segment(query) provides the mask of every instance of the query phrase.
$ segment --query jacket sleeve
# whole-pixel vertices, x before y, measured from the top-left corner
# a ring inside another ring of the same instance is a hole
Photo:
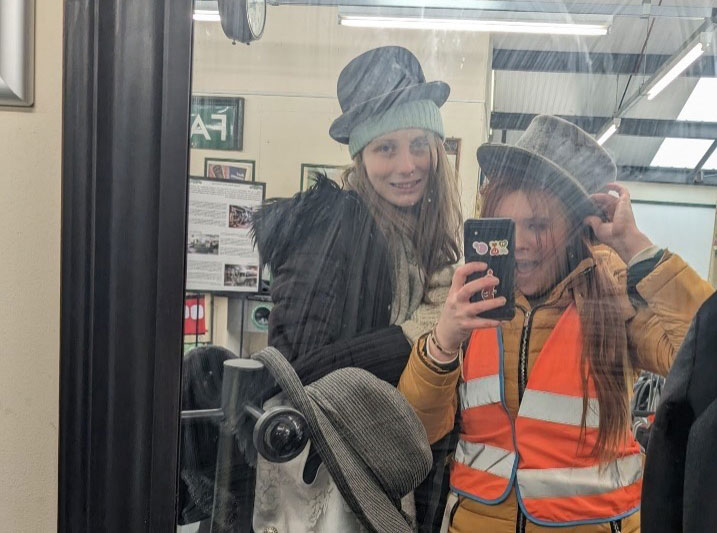
[[[431,444],[437,442],[453,429],[457,403],[457,385],[460,374],[460,367],[448,373],[440,373],[430,368],[419,354],[424,348],[425,337],[421,337],[413,346],[405,369],[399,381],[398,388],[413,407],[424,426]]]
[[[693,318],[700,306],[714,291],[711,285],[703,279],[677,255],[666,251],[662,259],[654,269],[637,284],[637,291],[646,304],[637,307],[635,316],[628,322],[628,335],[637,368],[664,375],[668,372]]]

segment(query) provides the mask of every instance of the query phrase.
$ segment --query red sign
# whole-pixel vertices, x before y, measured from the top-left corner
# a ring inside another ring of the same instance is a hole
[[[189,297],[185,298],[184,313],[184,335],[202,335],[206,333],[205,312],[205,300],[204,296],[199,296],[195,297]]]

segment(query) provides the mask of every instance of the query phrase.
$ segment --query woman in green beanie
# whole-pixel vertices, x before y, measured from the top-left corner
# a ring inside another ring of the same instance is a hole
[[[415,340],[433,327],[451,281],[453,266],[459,261],[461,217],[457,182],[443,148],[444,130],[439,108],[447,99],[450,89],[444,81],[427,82],[417,58],[405,48],[392,46],[373,49],[353,59],[340,73],[336,90],[342,113],[331,125],[330,136],[348,147],[353,163],[342,172],[342,187],[320,175],[312,188],[289,199],[271,201],[254,216],[254,232],[260,255],[272,272],[271,296],[274,304],[269,321],[269,344],[279,349],[292,364],[305,385],[341,367],[360,367],[396,386]],[[259,465],[254,528],[271,525],[281,531],[353,531],[351,514],[337,512],[333,499],[327,504],[319,482],[322,470],[307,451],[299,459],[304,482],[279,489],[279,483],[264,482],[273,475],[265,469],[279,465]],[[270,498],[261,496],[278,491],[283,495]],[[283,504],[293,499],[291,512]]]

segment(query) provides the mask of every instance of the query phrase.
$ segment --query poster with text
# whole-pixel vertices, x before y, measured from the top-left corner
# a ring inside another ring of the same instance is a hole
[[[256,293],[259,287],[259,252],[254,248],[250,234],[252,216],[264,201],[265,183],[219,180],[190,177],[189,198],[187,252],[187,291],[233,293]]]

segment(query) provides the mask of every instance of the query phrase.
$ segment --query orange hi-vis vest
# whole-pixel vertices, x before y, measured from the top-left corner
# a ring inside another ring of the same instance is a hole
[[[598,435],[599,405],[593,381],[588,378],[588,404],[584,431],[581,426],[583,410],[583,381],[581,377],[582,338],[578,310],[573,304],[564,313],[543,347],[531,371],[516,420],[512,419],[505,405],[502,336],[500,329],[474,330],[463,363],[463,381],[460,385],[462,432],[456,451],[451,473],[451,486],[454,492],[486,504],[497,504],[505,500],[515,484],[518,503],[529,521],[545,526],[561,526],[608,522],[628,516],[639,509],[641,492],[643,459],[639,446],[630,433],[614,460],[602,464],[591,454]]]

